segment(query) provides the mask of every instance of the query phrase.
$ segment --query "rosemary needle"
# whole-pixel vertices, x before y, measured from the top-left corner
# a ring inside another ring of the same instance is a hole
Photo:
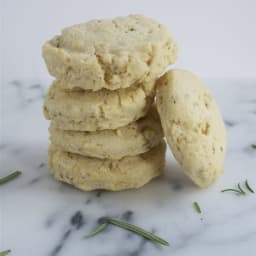
[[[194,206],[195,210],[199,213],[201,213],[201,209],[198,203],[199,202],[194,202]]]
[[[221,190],[221,192],[235,192],[241,194],[241,191],[237,189],[223,189],[225,190]]]
[[[251,147],[254,149],[256,149],[256,144],[251,144]]]
[[[169,246],[169,243],[165,240],[155,235],[154,234],[144,230],[143,229],[131,224],[116,220],[110,219],[109,218],[108,222],[116,226],[126,229],[144,237],[154,242],[159,243],[165,246]]]
[[[84,238],[90,238],[96,235],[106,229],[108,225],[108,223],[104,223],[102,224],[95,229],[95,230],[88,234],[89,235],[84,236]]]
[[[9,250],[7,250],[0,252],[0,256],[5,256],[11,252],[10,248]]]
[[[23,173],[19,171],[16,171],[2,178],[0,178],[0,185],[2,185],[14,179]]]
[[[242,195],[246,195],[246,193],[241,187],[239,182],[238,184],[238,188],[240,192]]]
[[[245,182],[246,189],[247,188],[251,193],[255,193],[253,189],[249,186],[248,181],[247,179]]]

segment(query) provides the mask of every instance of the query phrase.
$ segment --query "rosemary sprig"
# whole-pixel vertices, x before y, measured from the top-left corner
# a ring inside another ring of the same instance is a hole
[[[84,237],[88,238],[91,237],[99,233],[105,229],[110,224],[117,226],[124,229],[128,230],[144,237],[153,242],[154,242],[167,246],[169,246],[169,243],[165,240],[157,236],[152,233],[145,230],[141,228],[131,224],[117,220],[111,219],[106,219],[106,222],[102,224],[97,228],[89,234]]]
[[[256,149],[256,144],[251,144],[251,147],[254,149]]]
[[[237,188],[238,189],[233,189],[233,188],[221,190],[221,192],[235,192],[241,195],[246,195],[246,192],[241,188],[240,183],[238,183]],[[247,179],[244,183],[244,184],[248,191],[251,191],[249,192],[254,193],[254,191],[250,186],[248,182],[248,181]]]
[[[108,223],[104,223],[99,226],[93,231],[88,234],[89,235],[84,236],[84,238],[90,238],[96,235],[106,229],[108,225]]]
[[[196,211],[200,214],[201,213],[201,209],[198,203],[199,202],[194,202],[194,207]]]
[[[109,222],[110,223],[116,226],[126,229],[144,237],[153,242],[159,243],[165,246],[169,246],[169,243],[165,240],[157,236],[150,232],[146,231],[141,228],[131,224],[116,220],[112,219],[110,219]]]
[[[249,186],[248,180],[246,180],[245,183],[246,188],[252,193],[255,193],[253,189]]]
[[[239,183],[237,187],[239,188],[237,189],[231,189],[233,188],[221,190],[221,192],[235,192],[241,195],[246,195],[245,191],[241,188],[240,183]]]
[[[0,256],[5,256],[11,252],[10,248],[9,250],[7,250],[0,252]]]
[[[0,178],[0,185],[2,185],[14,179],[22,174],[22,172],[18,171],[16,171],[2,178]]]

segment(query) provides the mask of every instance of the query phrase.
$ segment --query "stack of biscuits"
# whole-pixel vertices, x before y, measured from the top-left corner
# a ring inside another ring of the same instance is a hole
[[[89,22],[72,26],[64,29],[61,34],[44,44],[43,49],[43,56],[50,74],[57,79],[53,82],[45,99],[44,108],[45,117],[51,121],[49,130],[51,143],[49,150],[49,171],[56,179],[73,185],[83,190],[105,189],[114,191],[140,187],[163,172],[165,159],[165,143],[159,117],[154,105],[155,85],[156,80],[165,70],[167,66],[175,62],[177,53],[177,48],[167,28],[155,21],[141,15],[132,15],[113,19],[93,20]]]

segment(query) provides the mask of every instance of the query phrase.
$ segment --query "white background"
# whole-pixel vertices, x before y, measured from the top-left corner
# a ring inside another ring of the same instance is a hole
[[[17,79],[50,80],[41,56],[41,47],[44,42],[60,32],[61,28],[95,18],[109,17],[125,15],[132,13],[140,13],[155,18],[169,27],[179,47],[179,59],[175,66],[188,69],[195,72],[202,77],[207,78],[213,77],[234,79],[241,78],[256,78],[256,1],[252,0],[217,0],[213,1],[201,0],[159,0],[155,1],[145,0],[71,0],[44,0],[40,1],[32,0],[1,0],[1,36],[2,64],[2,81]]]

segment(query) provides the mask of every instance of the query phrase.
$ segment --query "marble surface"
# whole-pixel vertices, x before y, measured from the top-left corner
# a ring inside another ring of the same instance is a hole
[[[232,193],[220,193],[221,189],[234,186],[238,183],[248,179],[252,187],[256,188],[256,151],[249,146],[256,141],[256,81],[245,80],[235,81],[212,79],[208,83],[221,108],[228,131],[228,149],[225,167],[225,173],[216,184],[205,190],[198,189],[185,177],[169,152],[167,152],[167,163],[165,176],[155,180],[141,189],[115,193],[102,191],[90,192],[83,192],[53,180],[47,171],[48,123],[42,116],[42,100],[48,86],[45,81],[24,81],[14,80],[7,82],[3,86],[1,103],[2,109],[1,120],[2,132],[0,148],[0,176],[4,176],[13,170],[21,170],[24,174],[12,182],[0,187],[0,250],[11,249],[12,255],[23,256],[31,255],[44,256],[70,255],[113,256],[198,255],[237,255],[252,254],[256,247],[256,193],[245,196],[238,196]],[[96,227],[99,219],[107,216],[121,219],[153,231],[170,242],[170,247],[161,247],[126,231],[113,227],[93,238],[84,241],[83,236]],[[198,214],[193,207],[193,201],[199,202],[203,214]]]

